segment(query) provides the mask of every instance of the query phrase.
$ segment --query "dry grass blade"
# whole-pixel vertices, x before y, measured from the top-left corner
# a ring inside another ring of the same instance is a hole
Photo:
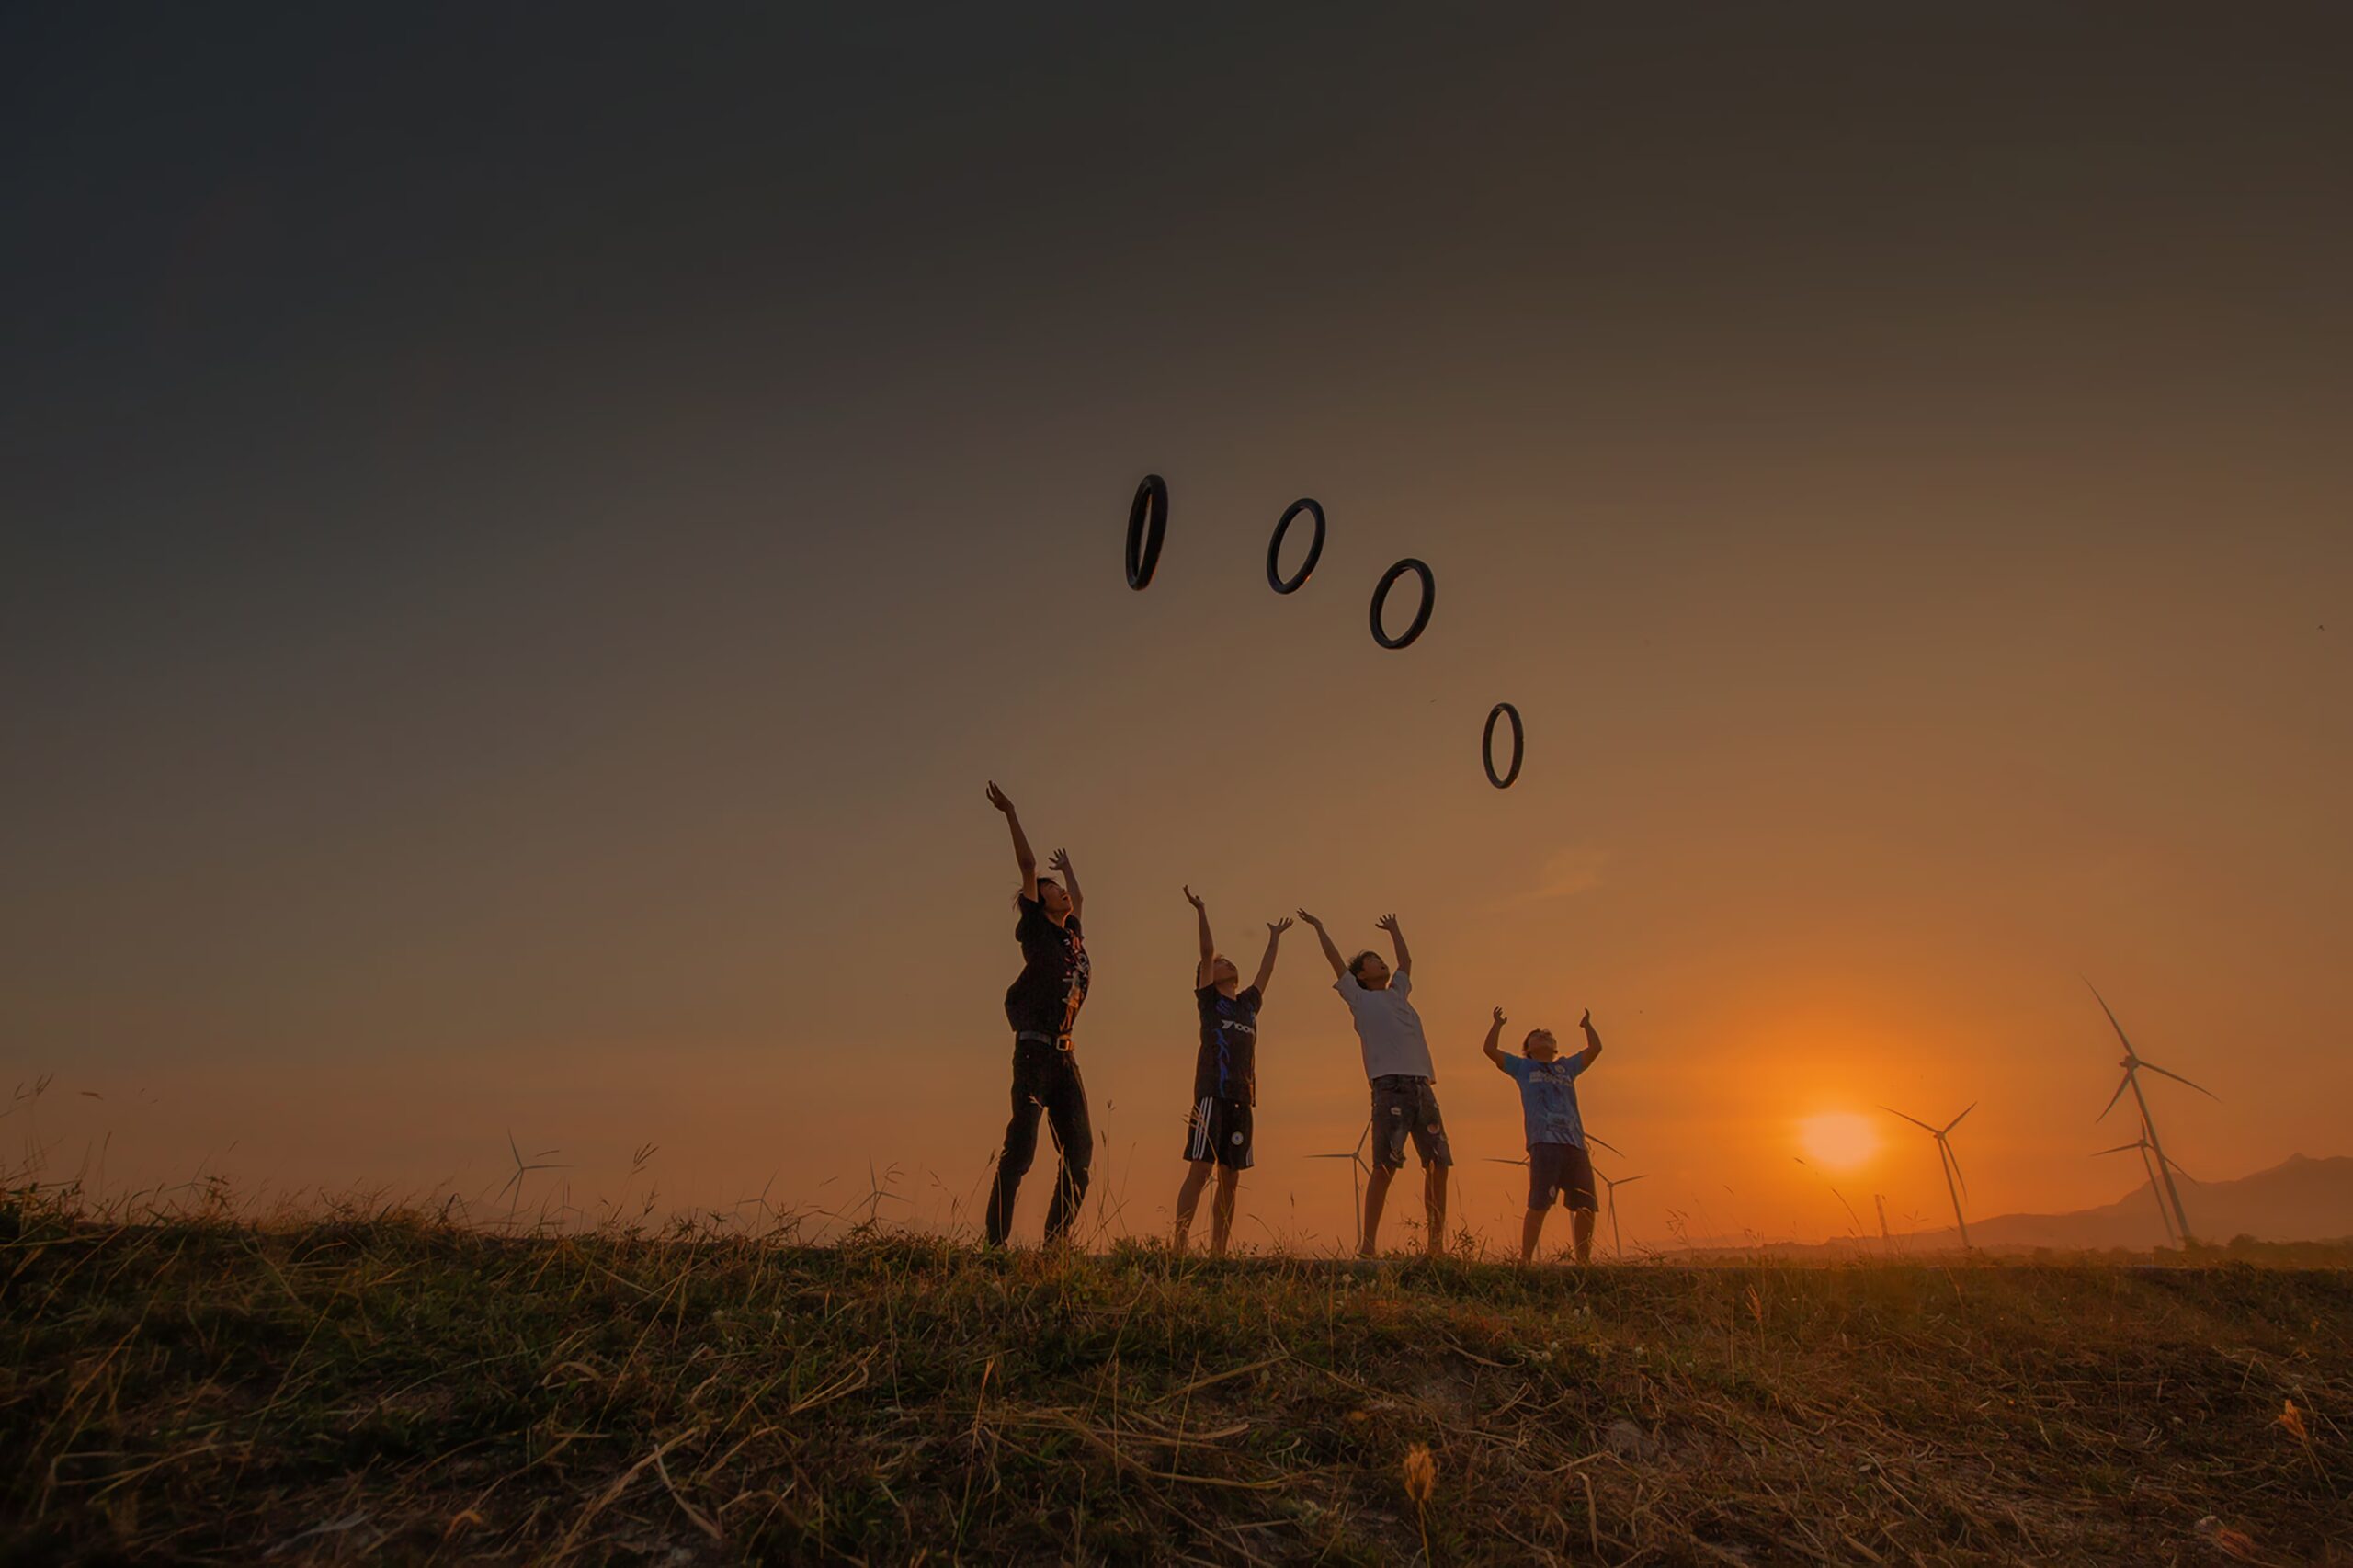
[[[701,1428],[696,1426],[663,1442],[633,1464],[582,1511],[555,1550],[554,1556],[559,1561],[571,1553],[582,1533],[596,1517],[625,1493],[630,1485],[644,1470],[658,1463],[667,1452],[699,1435]]]
[[[1276,1366],[1289,1358],[1279,1354],[1190,1381],[1158,1397],[1162,1403],[1195,1392],[1200,1390]]]
[[[657,1475],[679,1508],[692,1524],[715,1541],[723,1540],[722,1532],[715,1523],[694,1507],[680,1492],[669,1474],[664,1460],[664,1450],[658,1449],[652,1457]]]

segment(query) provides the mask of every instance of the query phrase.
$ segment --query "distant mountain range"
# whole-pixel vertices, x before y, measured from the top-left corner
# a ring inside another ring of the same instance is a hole
[[[2353,1237],[2353,1157],[2312,1158],[2298,1153],[2279,1165],[2232,1181],[2197,1182],[2175,1173],[2193,1234],[2205,1245],[2220,1245],[2244,1234],[2266,1242],[2331,1241]],[[1970,1242],[1984,1251],[2152,1249],[2167,1244],[2155,1197],[2146,1181],[2108,1206],[2060,1214],[2007,1214],[1970,1221]],[[1953,1226],[1894,1236],[1895,1245],[1916,1252],[1959,1248],[1959,1236]],[[1777,1246],[1730,1250],[1783,1252],[1853,1252],[1852,1240],[1836,1240],[1819,1247]],[[1868,1241],[1876,1251],[1879,1237]]]

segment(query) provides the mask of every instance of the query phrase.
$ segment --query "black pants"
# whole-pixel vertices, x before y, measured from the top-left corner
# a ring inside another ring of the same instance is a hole
[[[1064,1233],[1085,1197],[1094,1145],[1086,1096],[1074,1052],[1035,1040],[1018,1040],[1015,1045],[1010,1117],[986,1216],[986,1235],[990,1245],[1002,1245],[1010,1230],[1017,1192],[1035,1156],[1039,1118],[1043,1111],[1061,1151],[1061,1169],[1045,1223],[1045,1240],[1052,1243]]]

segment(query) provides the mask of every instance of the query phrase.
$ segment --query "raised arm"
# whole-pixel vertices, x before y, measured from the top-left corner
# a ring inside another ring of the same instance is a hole
[[[1061,874],[1071,902],[1071,913],[1074,917],[1082,917],[1084,896],[1074,868],[1066,850],[1058,848],[1050,858],[1050,867]]]
[[[1196,988],[1205,987],[1212,983],[1215,948],[1204,901],[1193,893],[1188,885],[1184,888],[1185,897],[1196,911],[1199,945],[1199,962],[1197,966]]]
[[[1498,1069],[1509,1073],[1500,1046],[1500,1040],[1506,1019],[1502,1008],[1498,1006],[1494,1009],[1493,1020],[1484,1040],[1483,1048],[1485,1055]]]
[[[1396,959],[1395,969],[1399,974],[1410,974],[1413,959],[1396,916],[1393,913],[1382,916],[1377,923],[1380,927],[1389,933],[1392,938]]]
[[[1580,1072],[1591,1067],[1602,1052],[1603,1043],[1591,1021],[1590,1010],[1586,1008],[1580,1020],[1580,1026],[1588,1042],[1586,1048],[1581,1054]]]
[[[1262,994],[1269,983],[1275,967],[1280,936],[1294,923],[1290,917],[1284,917],[1268,925],[1269,937],[1261,964],[1252,984]]]
[[[1022,877],[1022,897],[1034,902],[1038,896],[1036,858],[1027,838],[1013,803],[992,780],[987,787],[987,797],[991,804],[1002,812],[1009,824],[1017,862]]]
[[[1302,908],[1297,912],[1299,917],[1315,931],[1322,949],[1336,978],[1346,973],[1346,961],[1333,942],[1321,920]]]

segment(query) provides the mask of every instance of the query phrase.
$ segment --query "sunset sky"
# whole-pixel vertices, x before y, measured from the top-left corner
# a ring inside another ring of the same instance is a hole
[[[2341,8],[1860,5],[1624,9],[840,7],[833,14],[17,7],[0,35],[0,1067],[50,1091],[0,1121],[0,1162],[126,1190],[217,1173],[260,1199],[316,1189],[484,1195],[540,1150],[524,1204],[840,1207],[897,1166],[895,1220],[968,1220],[1005,1119],[1015,874],[989,778],[1081,871],[1097,984],[1079,1028],[1110,1232],[1162,1230],[1177,1182],[1194,1048],[1190,881],[1246,971],[1272,918],[1305,903],[1354,949],[1387,909],[1404,920],[1470,1221],[1505,1239],[1519,1201],[1518,1097],[1478,1053],[1490,1007],[1568,1034],[1589,1006],[1609,1052],[1583,1084],[1587,1126],[1625,1151],[1627,1239],[1843,1234],[1881,1192],[1898,1228],[1949,1219],[1932,1143],[1877,1107],[1949,1120],[1981,1215],[2111,1201],[2140,1174],[2089,1152],[2132,1137],[2095,983],[2148,1057],[2215,1091],[2153,1090],[2170,1151],[2200,1178],[2352,1150],[2353,134]],[[1258,1143],[1236,1239],[1324,1244],[1348,1227],[1347,1166],[1367,1099],[1350,1025],[1306,930],[1289,936],[1263,1018]],[[1366,635],[1371,584],[1408,553],[1437,574],[1432,629],[1403,653]],[[1295,496],[1323,501],[1331,540],[1307,589],[1278,598],[1262,577],[1267,530]],[[1168,476],[1173,522],[1156,582],[1130,593],[1119,562],[1129,494],[1146,471]],[[1480,772],[1479,727],[1501,699],[1527,717],[1526,772],[1501,793]],[[1803,1123],[1861,1115],[1869,1141]]]

